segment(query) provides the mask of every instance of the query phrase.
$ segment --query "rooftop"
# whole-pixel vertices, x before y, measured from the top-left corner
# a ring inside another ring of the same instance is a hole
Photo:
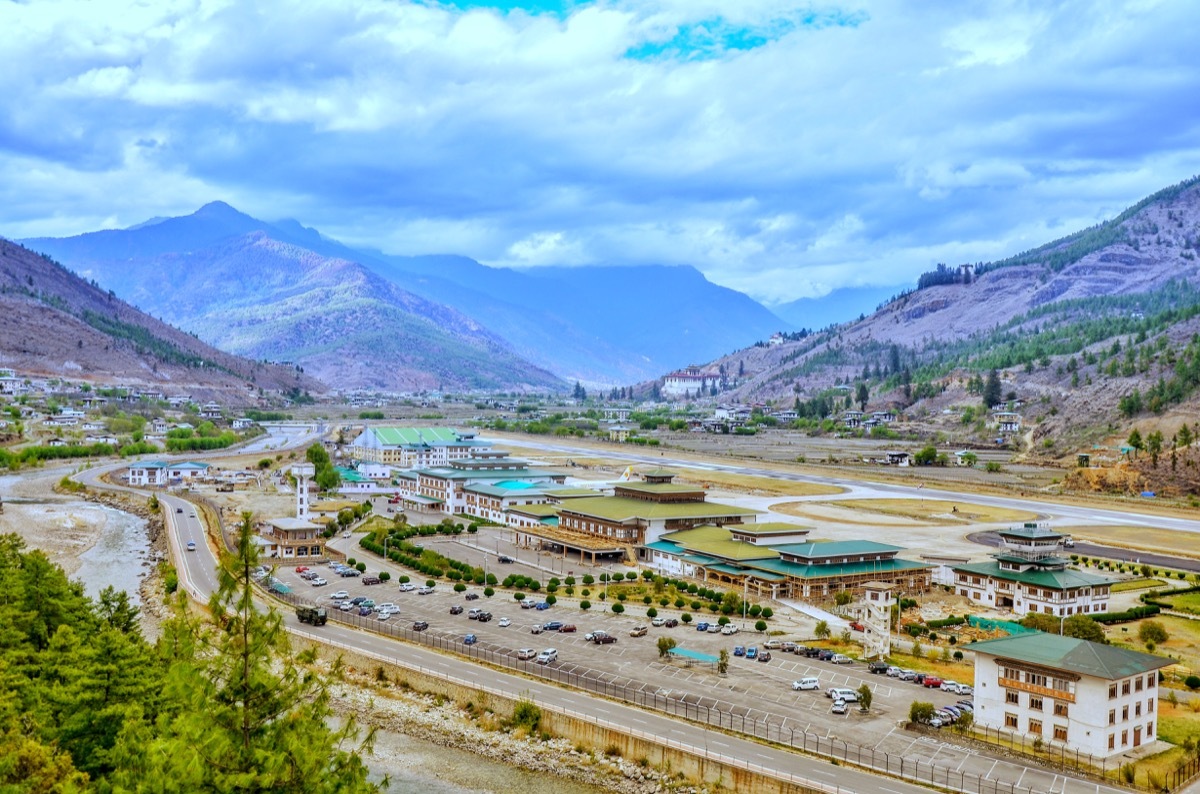
[[[1155,670],[1173,664],[1172,660],[1150,654],[1069,637],[1043,633],[1033,633],[969,644],[971,651],[1044,666],[1108,680],[1114,680]]]
[[[561,513],[575,513],[605,520],[623,522],[640,518],[647,520],[683,518],[720,518],[757,515],[760,511],[707,502],[653,502],[630,498],[599,496],[571,500],[562,506]]]
[[[993,577],[999,579],[1058,590],[1065,590],[1081,587],[1111,584],[1115,579],[1068,569],[1062,570],[1050,570],[1022,571],[1002,570],[997,563],[970,563],[953,566],[953,570]]]
[[[847,557],[871,554],[895,554],[902,550],[902,547],[865,540],[849,540],[847,541],[811,541],[806,543],[786,544],[775,547],[783,554],[808,559],[818,559],[830,557]]]

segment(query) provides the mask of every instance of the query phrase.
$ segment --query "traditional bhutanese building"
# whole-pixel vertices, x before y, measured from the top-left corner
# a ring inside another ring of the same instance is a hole
[[[433,428],[367,427],[350,445],[350,456],[354,459],[406,468],[422,468],[444,466],[453,461],[467,458],[489,448],[490,444],[476,439],[473,432],[444,427]]]

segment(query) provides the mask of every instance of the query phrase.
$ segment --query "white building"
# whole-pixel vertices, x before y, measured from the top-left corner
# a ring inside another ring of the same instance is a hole
[[[445,466],[454,461],[478,456],[490,449],[490,443],[476,440],[474,432],[443,427],[417,428],[383,427],[368,427],[350,445],[350,456],[357,460],[407,468],[421,468]]]
[[[970,644],[975,654],[974,719],[978,725],[1015,734],[1042,738],[1043,742],[1100,758],[1117,755],[1156,740],[1159,669],[1172,663],[1169,659],[1135,651],[1052,634],[1036,633]]]
[[[170,463],[159,461],[145,461],[130,465],[128,472],[128,484],[136,486],[163,486],[180,483],[190,482],[206,475],[210,465],[206,463],[190,462]]]
[[[719,387],[720,381],[720,373],[706,372],[695,366],[690,366],[684,369],[673,372],[665,376],[660,392],[664,398],[681,398],[698,397],[708,395],[713,388]]]
[[[1069,568],[1070,560],[1059,553],[1065,536],[1033,523],[1027,523],[1022,527],[1001,531],[1001,552],[995,555],[996,562],[953,565],[955,588],[958,594],[976,603],[1000,609],[1010,609],[1017,615],[1040,613],[1063,617],[1075,614],[1093,614],[1107,611],[1112,579]]]

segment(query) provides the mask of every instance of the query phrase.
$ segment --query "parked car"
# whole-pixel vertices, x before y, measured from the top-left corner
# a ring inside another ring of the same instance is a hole
[[[840,699],[846,702],[858,702],[858,696],[856,690],[842,687],[833,687],[826,691],[827,696],[834,700]]]
[[[573,624],[563,624],[559,629],[559,633],[573,633],[577,631],[577,627]]]
[[[710,623],[706,629],[707,633],[717,634],[721,632],[722,628],[719,623]]]
[[[922,681],[922,685],[927,688],[940,688],[943,680],[935,676],[926,675]]]
[[[339,571],[339,575],[343,577],[358,577],[362,574],[359,571],[353,568],[344,568]]]
[[[539,624],[534,624],[530,630],[532,634],[537,635],[543,633],[543,626]]]
[[[366,599],[360,602],[360,606],[375,608],[375,601],[371,599]]]
[[[383,612],[384,611],[395,613],[400,611],[398,606],[391,602],[384,602],[376,607],[377,611]]]
[[[449,609],[449,613],[453,615],[463,614],[464,608],[460,605],[454,604]]]
[[[477,620],[479,616],[484,610],[478,607],[474,607],[467,612],[468,619]]]
[[[745,654],[745,659],[752,660],[757,658],[758,652],[758,648],[753,646],[746,649]]]
[[[585,641],[590,641],[594,640],[596,636],[607,634],[607,632],[602,630],[598,630],[586,633],[584,636]]]
[[[542,628],[546,631],[558,631],[562,628],[564,624],[560,621],[550,621],[543,624]]]
[[[700,622],[696,624],[696,630],[702,632],[706,632],[708,628],[709,624],[706,622]]]
[[[642,625],[633,627],[629,632],[630,637],[638,637],[645,636],[648,632],[648,627]]]
[[[876,674],[884,674],[888,673],[889,669],[895,669],[899,672],[899,668],[893,668],[885,662],[877,660],[870,662],[867,667],[869,673]]]
[[[431,586],[424,586],[417,590],[418,595],[426,595],[434,593],[435,588]]]
[[[853,664],[853,659],[843,654],[835,653],[830,660],[832,664],[841,665],[846,665]]]
[[[531,609],[535,608],[535,602],[529,599],[523,599],[520,603],[520,607],[523,609]]]
[[[399,585],[399,590],[402,592],[411,592],[417,589],[414,584],[406,582]]]
[[[661,627],[665,625],[666,621],[665,617],[658,616],[652,619],[651,624],[656,627]]]
[[[378,620],[383,621],[389,620],[393,614],[398,614],[398,612],[379,610],[376,611],[376,616]]]
[[[548,602],[545,601],[535,602],[535,608],[540,611],[549,609],[552,605]]]
[[[493,617],[492,613],[488,612],[484,612],[478,616],[478,620],[480,623],[489,622]]]
[[[835,654],[832,650],[826,649],[820,649],[817,655],[817,658],[822,661],[830,661]]]
[[[506,617],[502,617],[498,622],[498,627],[509,627],[511,624],[511,620]]]
[[[945,680],[940,684],[939,689],[942,691],[956,693],[957,695],[959,684],[954,681]]]
[[[831,713],[843,715],[847,713],[847,706],[844,700],[839,699],[834,701],[831,707]]]
[[[467,634],[463,640],[463,645],[472,645],[477,643],[477,638],[475,634]]]
[[[481,597],[478,593],[472,592],[468,592],[464,597],[466,601],[472,601],[477,600]]]
[[[364,596],[356,596],[350,600],[350,603],[356,607],[361,604],[368,599]]]
[[[336,591],[329,596],[329,599],[333,600],[337,600],[346,599],[350,597],[348,591],[344,590]]]
[[[958,688],[957,693],[961,695],[973,695],[973,688],[971,685],[963,684],[959,684]]]
[[[762,662],[767,662],[771,661],[772,657],[771,653],[768,651],[763,651],[757,656],[757,661]]]
[[[889,665],[886,670],[887,677],[898,678],[904,670],[898,667],[893,665]]]
[[[303,565],[299,565],[294,568],[295,573],[303,573],[309,570],[309,567]]]
[[[918,674],[911,670],[907,669],[903,669],[897,677],[902,681],[915,681]]]
[[[819,658],[822,649],[804,646],[800,646],[804,648],[802,652],[806,658]]]
[[[363,576],[360,583],[367,586],[381,584],[382,580],[377,576]]]
[[[739,631],[738,627],[731,623],[726,625],[722,628],[721,633],[726,636],[731,636],[735,634]]]
[[[557,649],[546,649],[537,655],[536,660],[540,664],[548,664],[557,660]]]
[[[667,628],[673,628],[679,626],[679,621],[674,618],[670,618],[666,620],[664,626]]]
[[[370,616],[374,611],[372,607],[365,606],[361,606],[358,611],[358,615],[364,617]]]
[[[795,653],[796,643],[790,641],[786,641],[781,644],[780,650],[785,653]]]
[[[530,648],[525,648],[517,650],[517,658],[520,660],[527,660],[534,659],[537,654],[537,650]]]
[[[346,600],[347,601],[342,601],[339,605],[339,609],[342,611],[350,611],[356,608],[350,601]]]
[[[860,622],[854,621],[849,624],[849,625],[852,630],[861,632],[865,631],[865,627]]]
[[[745,650],[746,650],[744,646],[739,645],[734,647],[733,652],[733,656],[737,657],[741,657],[745,655]]]
[[[318,577],[311,581],[311,586],[318,587],[327,585],[328,583],[325,579]]]
[[[617,637],[605,634],[593,637],[593,642],[596,644],[611,644],[617,642]]]
[[[816,677],[806,677],[793,682],[792,685],[793,690],[800,691],[815,690],[819,690],[819,679]]]
[[[776,650],[781,649],[782,645],[782,641],[776,639],[772,639],[766,641],[763,646],[766,650]]]
[[[429,628],[429,623],[425,621],[415,621],[412,627],[414,631],[423,631]]]

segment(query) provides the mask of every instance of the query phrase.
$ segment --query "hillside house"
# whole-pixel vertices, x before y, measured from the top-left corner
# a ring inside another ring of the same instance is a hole
[[[999,411],[992,414],[992,418],[998,429],[1001,434],[1014,434],[1020,432],[1021,424],[1021,415],[1012,411]]]
[[[720,373],[705,371],[694,365],[671,373],[665,376],[660,392],[664,398],[673,399],[699,397],[709,394],[711,390],[720,386]]]
[[[608,428],[608,440],[613,442],[622,443],[627,442],[631,434],[631,428],[624,425],[613,425]]]
[[[864,412],[857,410],[848,410],[843,413],[841,418],[844,427],[851,429],[859,428],[862,424],[864,416]]]

